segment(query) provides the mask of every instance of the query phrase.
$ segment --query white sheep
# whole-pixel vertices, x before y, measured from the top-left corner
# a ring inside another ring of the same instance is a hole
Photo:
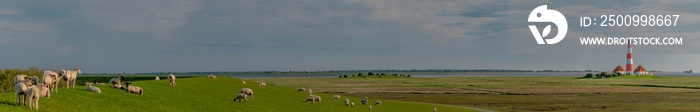
[[[334,95],[333,98],[333,100],[340,100],[341,98],[341,96],[339,95]]]
[[[433,112],[437,112],[437,109],[435,108],[433,108]]]
[[[308,91],[309,95],[312,95],[312,89],[309,89]]]
[[[369,105],[369,110],[372,110],[372,105]]]
[[[119,78],[113,78],[111,79],[110,79],[109,83],[111,83],[113,85],[119,85],[121,81],[121,79]]]
[[[237,99],[238,100],[240,104],[241,100],[243,100],[247,105],[247,99],[248,101],[247,96],[245,93],[239,93],[234,100],[234,103]]]
[[[42,83],[43,84],[39,84],[37,87],[39,88],[39,92],[41,97],[48,98],[50,99],[50,94],[51,92],[47,85]]]
[[[169,74],[168,78],[170,86],[174,88],[176,84],[175,79],[176,81],[176,79],[175,75],[171,74]]]
[[[78,74],[82,73],[80,68],[77,68],[73,70],[65,70],[61,69],[60,72],[64,77],[63,78],[64,81],[66,81],[66,88],[75,88],[76,78],[77,80],[77,74]],[[72,87],[69,87],[70,86]]]
[[[143,94],[143,89],[137,86],[130,86],[131,83],[127,83],[129,82],[125,83],[127,91],[133,93],[141,95]]]
[[[121,89],[125,89],[122,85],[118,84],[110,86],[113,88]]]
[[[243,93],[247,95],[248,96],[249,96],[253,99],[254,99],[253,92],[253,90],[249,88],[244,88],[240,90],[239,93]]]
[[[26,84],[21,82],[19,82],[15,84],[15,94],[17,97],[17,101],[18,105],[20,105],[23,103],[20,101],[23,101],[25,106],[27,102],[27,97],[25,97],[26,91],[31,87]]]
[[[29,102],[30,111],[32,109],[34,109],[38,110],[38,100],[40,99],[41,95],[39,87],[35,86],[32,86],[26,90],[25,93],[25,97],[28,98]]]
[[[298,88],[297,92],[303,92],[307,90],[304,88]]]
[[[344,101],[344,104],[347,106],[349,106],[350,101],[349,100],[347,97]]]
[[[355,103],[354,105],[354,102],[351,102],[350,106],[353,107],[354,107]]]
[[[374,105],[378,105],[381,106],[382,102],[380,101],[376,101]]]
[[[242,80],[241,81],[242,84],[246,84],[246,82]]]
[[[40,82],[39,78],[36,76],[31,76],[30,79],[33,85],[38,85]]]
[[[208,75],[206,76],[213,79],[217,79],[217,76],[213,75]]]
[[[17,84],[19,82],[24,81],[27,75],[19,74],[15,76],[13,84]]]
[[[155,80],[160,80],[159,76],[157,76],[156,75]]]
[[[322,103],[321,100],[322,100],[320,96],[312,95],[311,95],[307,98],[306,102],[311,101],[313,105],[315,101],[318,101],[320,105]]]
[[[266,83],[262,82],[259,84],[260,89],[261,88],[266,87]]]
[[[40,82],[46,84],[50,89],[51,87],[51,92],[57,92],[58,83],[60,82],[59,78],[64,76],[59,76],[59,74],[55,72],[51,71],[44,71],[44,72],[40,80]]]
[[[101,93],[101,89],[97,87],[92,86],[92,83],[86,83],[87,87],[88,85],[87,90],[93,92]]]
[[[361,99],[361,103],[362,105],[366,105],[368,103],[368,99],[369,98],[365,97]]]

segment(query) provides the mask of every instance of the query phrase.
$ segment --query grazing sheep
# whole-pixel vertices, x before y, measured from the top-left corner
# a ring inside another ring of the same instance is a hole
[[[246,84],[246,82],[242,80],[241,81],[242,84]]]
[[[374,105],[378,105],[381,106],[382,102],[380,101],[376,101]]]
[[[344,101],[344,104],[347,106],[349,106],[350,101],[348,101],[350,100],[346,98]]]
[[[333,100],[338,100],[342,97],[339,95],[334,95],[333,98]]]
[[[51,88],[51,92],[57,92],[58,83],[60,82],[60,78],[64,76],[59,76],[59,74],[55,72],[51,71],[44,71],[44,72],[41,78],[40,82],[46,84],[47,84],[48,87]]]
[[[176,81],[176,79],[175,75],[171,74],[169,74],[168,78],[170,85],[170,86],[174,88],[176,84],[175,79]]]
[[[159,76],[157,76],[156,75],[155,80],[160,80]]]
[[[128,82],[124,84],[126,85],[126,90],[129,92],[141,95],[143,94],[143,89],[137,86],[130,86],[131,83]]]
[[[77,68],[73,70],[60,70],[60,74],[64,75],[63,80],[66,81],[66,88],[70,88],[69,85],[73,88],[75,88],[76,78],[77,80],[77,74],[78,74],[82,73],[80,68]]]
[[[93,92],[101,93],[101,92],[100,88],[92,86],[92,83],[86,83],[87,87],[88,85],[87,90]]]
[[[303,92],[307,90],[304,88],[298,88],[297,92]]]
[[[433,108],[433,112],[437,112],[437,109],[435,108]]]
[[[28,98],[29,102],[30,111],[32,109],[34,109],[38,110],[38,100],[40,99],[41,95],[39,87],[35,86],[31,86],[30,88],[25,91],[25,97]]]
[[[234,100],[234,103],[237,99],[238,100],[240,104],[241,100],[242,100],[246,103],[244,104],[247,104],[247,99],[248,101],[247,95],[244,93],[239,93]]]
[[[354,107],[355,103],[354,105],[354,102],[351,102],[350,106],[353,107]]]
[[[27,75],[19,74],[15,76],[13,84],[17,84],[17,83],[25,80],[26,76]]]
[[[261,88],[266,87],[266,83],[262,82],[259,84],[260,89]]]
[[[247,95],[248,96],[249,96],[253,99],[254,99],[253,92],[253,90],[249,88],[245,88],[241,89],[239,93],[243,93]]]
[[[372,105],[369,105],[369,110],[372,110]]]
[[[306,102],[311,101],[312,101],[312,103],[313,105],[315,101],[318,101],[320,105],[321,101],[321,97],[319,96],[314,95],[310,95],[307,99]]]
[[[40,81],[38,77],[36,76],[31,76],[30,79],[33,85],[38,85]]]
[[[368,103],[368,99],[369,98],[365,97],[361,99],[361,103],[362,105],[366,105]]]
[[[31,86],[28,86],[24,83],[23,83],[19,82],[21,83],[16,83],[15,86],[15,94],[17,97],[17,101],[18,105],[20,105],[22,104],[21,100],[22,102],[23,100],[25,107],[27,102],[27,97],[25,97],[26,92],[29,88]]]
[[[208,78],[217,79],[217,76],[213,75],[207,75]]]

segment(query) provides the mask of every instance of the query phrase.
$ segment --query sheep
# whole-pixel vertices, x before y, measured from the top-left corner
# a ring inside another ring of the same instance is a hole
[[[155,80],[160,80],[159,76],[157,76],[156,75]]]
[[[350,102],[348,98],[345,98],[344,103],[346,106],[350,106],[349,105]]]
[[[254,99],[253,92],[253,90],[249,88],[245,88],[241,89],[239,93],[243,93],[247,95],[248,96],[249,96],[253,99]]]
[[[239,102],[239,104],[242,99],[245,103],[246,105],[247,103],[247,99],[248,101],[247,95],[244,93],[239,93],[234,100],[234,103],[237,99]]]
[[[118,84],[110,86],[113,88],[121,89],[125,89],[122,85]]]
[[[241,81],[242,84],[246,84],[246,82],[242,80]]]
[[[206,76],[213,79],[217,79],[218,78],[214,75],[208,75]]]
[[[73,70],[65,70],[61,69],[60,72],[64,77],[63,78],[64,81],[66,81],[66,88],[75,88],[76,78],[77,80],[77,74],[78,74],[82,73],[80,68],[77,68]],[[70,85],[71,87],[68,86]]]
[[[312,96],[312,89],[310,89],[308,91],[310,96],[311,94]]]
[[[101,92],[100,88],[92,86],[92,83],[86,83],[87,87],[88,85],[87,90],[93,92],[101,93]]]
[[[322,100],[320,96],[312,95],[310,95],[305,102],[311,101],[313,105],[315,101],[318,101],[320,105],[322,103],[321,100]]]
[[[372,105],[369,105],[369,110],[372,110]]]
[[[19,74],[15,76],[13,84],[17,84],[19,82],[24,81],[27,75]]]
[[[366,105],[368,102],[368,98],[366,97],[362,98],[361,101],[362,105]]]
[[[41,97],[48,98],[50,99],[50,94],[51,92],[47,85],[42,83],[43,84],[39,84],[37,87],[39,88],[39,92]]]
[[[121,81],[119,78],[114,78],[110,79],[109,83],[111,83],[113,85],[119,85]]]
[[[51,87],[51,92],[56,92],[57,94],[57,90],[58,84],[60,81],[59,79],[64,76],[59,76],[59,74],[55,72],[51,71],[44,71],[44,72],[40,80],[40,82],[46,84],[50,89]]]
[[[25,106],[26,106],[27,101],[27,97],[24,97],[26,93],[26,92],[29,88],[31,86],[27,86],[25,83],[19,82],[15,84],[15,94],[17,97],[17,101],[18,105],[19,105],[23,104],[20,102],[23,101]]]
[[[40,81],[38,77],[36,76],[31,76],[30,79],[31,80],[33,85],[38,85]]]
[[[260,89],[261,88],[262,88],[266,87],[266,83],[262,82],[259,84]]]
[[[304,88],[298,88],[297,92],[303,92],[307,90]]]
[[[354,107],[355,103],[354,105],[354,102],[351,102],[350,106],[353,107]]]
[[[40,91],[41,91],[39,87],[35,86],[31,86],[30,88],[25,91],[25,97],[28,98],[29,102],[30,110],[33,109],[39,110],[38,109],[38,100],[40,99],[41,95]]]
[[[143,89],[137,86],[130,86],[131,83],[127,83],[129,82],[125,83],[126,87],[126,90],[129,92],[141,95],[143,94]]]
[[[176,84],[175,79],[176,81],[176,79],[175,75],[171,74],[169,74],[168,78],[170,85],[170,86],[174,88]]]
[[[382,102],[380,101],[376,101],[374,105],[378,105],[381,106]]]
[[[435,108],[433,108],[433,112],[437,112],[437,109]]]
[[[333,100],[340,100],[341,96],[339,95],[334,95],[333,98]]]

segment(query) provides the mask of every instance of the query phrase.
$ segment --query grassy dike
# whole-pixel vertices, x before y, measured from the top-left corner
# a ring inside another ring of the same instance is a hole
[[[342,100],[332,101],[332,94],[313,93],[323,98],[323,104],[313,104],[304,102],[308,95],[308,92],[296,92],[296,88],[288,88],[269,85],[265,88],[257,88],[258,83],[251,81],[244,85],[240,83],[240,79],[221,77],[215,80],[204,77],[194,77],[190,78],[178,78],[176,88],[169,88],[167,80],[150,80],[128,81],[144,89],[144,94],[140,96],[136,94],[129,93],[123,90],[111,88],[107,85],[99,86],[102,90],[101,94],[86,91],[86,86],[78,86],[74,89],[59,88],[57,93],[52,93],[50,99],[42,98],[39,101],[39,111],[151,111],[252,111],[261,112],[265,111],[282,112],[306,112],[310,111],[321,112],[348,112],[369,111],[367,106],[361,105],[360,98],[343,96],[343,99],[348,98],[356,104],[355,107],[348,107],[344,105]],[[428,112],[435,108],[442,112],[460,112],[475,111],[467,108],[444,105],[413,102],[382,100],[382,106],[373,106],[372,111],[397,112]],[[0,93],[0,111],[5,112],[26,111],[30,110],[28,106],[20,106],[16,104],[16,97],[13,92]],[[248,104],[233,102],[234,97],[241,88],[250,88],[254,90],[254,99],[250,98]],[[370,99],[371,104],[375,102],[375,99]]]

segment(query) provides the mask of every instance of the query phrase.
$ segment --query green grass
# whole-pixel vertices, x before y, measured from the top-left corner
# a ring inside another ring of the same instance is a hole
[[[268,85],[266,88],[257,88],[258,83],[249,80],[247,84],[241,84],[239,79],[220,77],[216,80],[203,77],[194,77],[192,78],[178,78],[176,88],[169,88],[167,80],[153,81],[155,80],[137,80],[140,78],[134,78],[133,85],[139,86],[144,89],[144,95],[140,95],[129,93],[123,90],[109,88],[107,85],[99,86],[103,92],[100,94],[86,91],[86,86],[78,86],[74,89],[59,88],[57,93],[51,94],[51,99],[43,98],[39,100],[39,105],[40,111],[118,111],[194,111],[199,112],[222,111],[228,112],[233,111],[248,111],[263,112],[267,111],[280,112],[306,112],[310,111],[337,112],[349,112],[368,111],[367,106],[361,106],[359,98],[342,96],[356,103],[356,107],[348,107],[343,104],[341,100],[333,101],[332,94],[315,93],[323,98],[323,104],[313,104],[304,102],[308,95],[308,92],[296,92],[296,88],[288,88]],[[372,111],[399,112],[425,112],[430,111],[435,108],[442,112],[455,112],[474,111],[462,107],[402,101],[382,100],[383,104],[380,106],[374,106]],[[0,112],[29,111],[28,106],[21,106],[16,104],[16,96],[11,92],[0,93]],[[233,98],[241,88],[250,88],[254,90],[255,98],[249,100],[248,104],[233,102]],[[91,78],[79,77],[79,80],[89,81],[94,80],[101,80],[106,83],[106,78]],[[375,99],[369,99],[372,103],[378,100]]]

